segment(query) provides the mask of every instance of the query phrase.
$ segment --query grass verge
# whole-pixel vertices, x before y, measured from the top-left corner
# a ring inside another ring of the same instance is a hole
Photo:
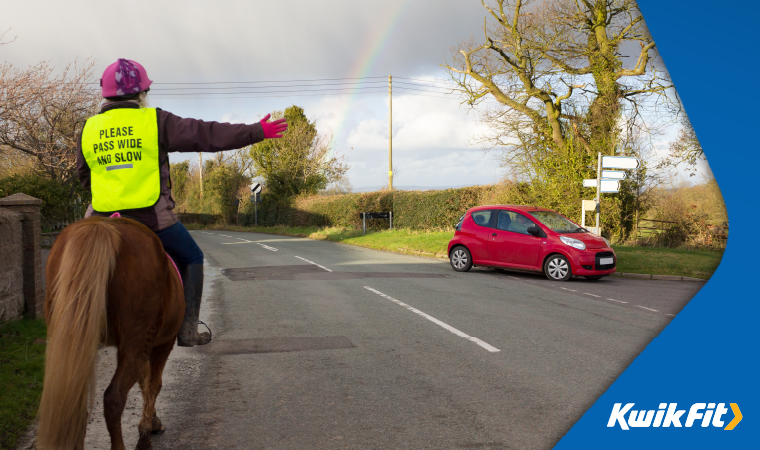
[[[453,231],[420,231],[400,229],[377,231],[368,231],[367,235],[362,235],[361,230],[346,228],[292,227],[279,226],[273,227],[248,227],[215,225],[209,226],[186,225],[188,229],[208,229],[275,234],[339,242],[376,249],[426,256],[446,258],[448,241],[453,237]],[[622,246],[613,246],[618,258],[617,272],[684,276],[696,278],[708,279],[719,265],[723,252],[708,250],[695,250]]]
[[[43,386],[46,327],[43,320],[34,320],[22,319],[0,325],[0,449],[9,450],[14,448],[18,440],[26,431],[35,418]]]
[[[252,232],[301,237],[319,240],[326,240],[370,248],[426,256],[447,258],[447,245],[453,234],[451,231],[421,231],[402,229],[386,230],[380,231],[370,230],[363,236],[361,230],[350,228],[334,227],[330,228],[306,227],[287,227],[283,226],[267,227],[248,227],[213,225],[203,226],[187,224],[188,229],[220,230],[246,232]]]
[[[723,256],[723,252],[710,250],[696,250],[623,246],[613,245],[618,260],[617,271],[625,273],[648,273],[660,275],[674,275],[705,279],[709,279],[717,268]]]

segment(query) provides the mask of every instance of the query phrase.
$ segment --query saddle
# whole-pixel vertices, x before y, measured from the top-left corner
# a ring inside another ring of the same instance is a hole
[[[182,280],[182,276],[180,271],[178,267],[175,262],[167,252],[165,252],[166,255],[169,260],[172,264],[172,265],[175,269],[180,279],[182,285],[184,286],[184,281]],[[137,219],[133,217],[126,215],[122,215],[118,212],[115,212],[109,217],[114,218],[119,218],[121,217],[130,219],[142,223]]]

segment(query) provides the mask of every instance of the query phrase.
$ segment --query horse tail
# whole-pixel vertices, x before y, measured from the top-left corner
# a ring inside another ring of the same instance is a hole
[[[50,287],[50,293],[44,385],[38,412],[39,423],[37,437],[37,449],[69,449],[82,448],[91,405],[87,398],[94,400],[97,351],[99,343],[106,337],[106,300],[108,284],[113,272],[122,239],[115,225],[104,220],[74,224],[64,241],[58,272]]]

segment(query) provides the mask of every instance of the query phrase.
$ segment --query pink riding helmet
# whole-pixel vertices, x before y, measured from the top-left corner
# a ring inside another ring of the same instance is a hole
[[[138,93],[147,90],[152,83],[148,77],[145,68],[135,61],[119,58],[118,61],[110,65],[106,68],[100,81],[103,97],[119,97]]]

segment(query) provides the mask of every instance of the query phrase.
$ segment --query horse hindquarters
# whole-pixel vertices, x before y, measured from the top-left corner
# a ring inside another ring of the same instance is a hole
[[[117,223],[121,222],[119,229],[124,244],[120,250],[114,274],[109,286],[108,322],[111,333],[108,340],[118,347],[118,362],[116,371],[104,397],[105,418],[114,450],[123,449],[121,418],[129,391],[137,381],[143,394],[143,413],[138,428],[140,434],[137,449],[151,449],[150,439],[154,418],[160,429],[160,422],[155,415],[155,401],[161,386],[161,378],[164,366],[171,350],[184,313],[184,299],[180,280],[168,261],[158,238],[146,228],[126,219],[114,219]]]
[[[49,257],[48,280],[52,281],[45,304],[48,327],[44,385],[38,414],[39,424],[36,444],[38,449],[83,449],[88,415],[88,396],[94,388],[97,348],[106,327],[106,295],[108,282],[112,274],[121,240],[115,226],[100,220],[78,222],[65,230],[55,244]]]

